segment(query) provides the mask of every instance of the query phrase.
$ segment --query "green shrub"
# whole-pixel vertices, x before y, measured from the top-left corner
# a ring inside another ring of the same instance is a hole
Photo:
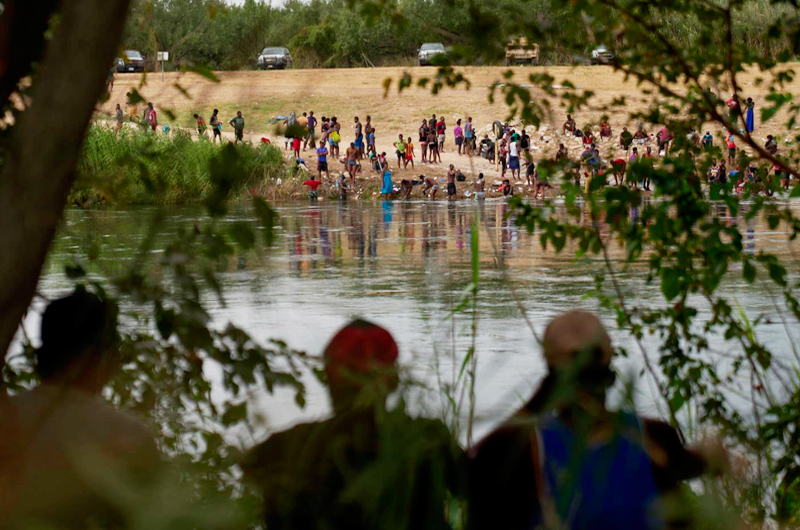
[[[90,127],[85,139],[76,182],[71,193],[71,202],[82,204],[98,200],[120,204],[185,204],[205,200],[212,191],[210,164],[220,154],[220,146],[208,140],[196,140],[188,133],[178,130],[166,134],[139,129],[124,128],[117,133],[109,127],[97,124]],[[263,144],[255,146],[247,143],[237,146],[238,159],[245,177],[231,193],[235,197],[253,189],[262,190],[268,181],[285,174],[286,167],[279,149]]]

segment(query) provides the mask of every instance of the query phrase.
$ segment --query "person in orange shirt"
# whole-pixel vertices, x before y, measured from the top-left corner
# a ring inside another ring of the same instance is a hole
[[[737,148],[735,142],[735,137],[733,132],[729,131],[725,138],[726,145],[728,149],[728,163],[733,167],[735,163],[736,158],[736,154]]]

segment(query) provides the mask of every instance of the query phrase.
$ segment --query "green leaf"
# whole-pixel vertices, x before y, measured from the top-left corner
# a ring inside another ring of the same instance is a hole
[[[667,268],[662,270],[662,283],[661,287],[664,295],[668,301],[673,299],[680,294],[681,288],[680,280],[681,272],[675,268]]]
[[[786,270],[783,266],[776,263],[770,262],[768,264],[768,268],[769,274],[771,278],[777,285],[782,286],[786,286]]]
[[[135,105],[144,102],[145,100],[138,91],[137,89],[133,88],[128,92],[127,101],[128,105]]]
[[[770,229],[773,230],[777,228],[780,222],[780,216],[776,214],[771,214],[767,216],[767,222]]]
[[[244,250],[248,250],[254,247],[255,240],[255,236],[249,224],[242,221],[238,221],[233,223],[229,231],[229,233],[235,242]]]
[[[155,318],[156,326],[161,336],[164,340],[168,340],[173,334],[175,318],[175,312],[173,309],[165,310],[161,304],[161,302],[156,302],[155,307]]]
[[[792,527],[800,521],[800,469],[793,467],[786,472],[776,493],[776,519],[786,527]]]
[[[182,69],[183,72],[189,72],[197,74],[213,82],[218,83],[220,80],[212,70],[206,66],[202,65],[191,65],[187,66],[183,66]]]
[[[746,281],[751,284],[753,283],[756,277],[756,268],[749,259],[744,261],[743,268],[743,276]]]
[[[278,214],[263,198],[257,196],[253,198],[253,204],[255,215],[260,221],[264,230],[264,245],[269,246],[273,245],[275,233],[274,228],[277,222]]]
[[[86,272],[80,264],[75,263],[75,264],[65,266],[65,272],[67,277],[71,279],[77,279],[86,276]]]
[[[672,398],[669,399],[670,410],[674,413],[678,412],[684,405],[685,401],[684,397],[679,394],[675,394]]]
[[[247,401],[230,407],[223,414],[221,419],[223,424],[227,427],[233,425],[246,419],[247,417]]]

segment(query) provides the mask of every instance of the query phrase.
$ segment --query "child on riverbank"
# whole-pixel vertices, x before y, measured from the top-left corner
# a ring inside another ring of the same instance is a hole
[[[408,164],[410,163],[413,171],[414,167],[414,160],[413,162],[414,154],[414,149],[413,140],[410,134],[407,138],[405,153],[405,157],[404,168],[407,168]]]
[[[368,143],[367,155],[371,154],[377,156],[375,144],[376,140],[375,133],[375,128],[370,128],[367,137],[367,145]]]
[[[292,139],[292,147],[295,159],[300,157],[300,149],[302,144],[302,140],[298,137],[296,137]]]
[[[194,114],[193,117],[195,119],[197,128],[198,136],[201,138],[207,138],[206,133],[206,126],[204,118],[198,115],[199,114]]]

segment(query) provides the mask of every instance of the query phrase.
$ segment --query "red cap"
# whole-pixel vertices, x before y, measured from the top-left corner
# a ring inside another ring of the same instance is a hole
[[[398,356],[398,347],[390,333],[381,327],[358,318],[340,330],[331,340],[324,352],[325,367],[329,382],[333,384],[341,382],[351,374],[369,374],[372,370],[393,367],[396,363]]]

